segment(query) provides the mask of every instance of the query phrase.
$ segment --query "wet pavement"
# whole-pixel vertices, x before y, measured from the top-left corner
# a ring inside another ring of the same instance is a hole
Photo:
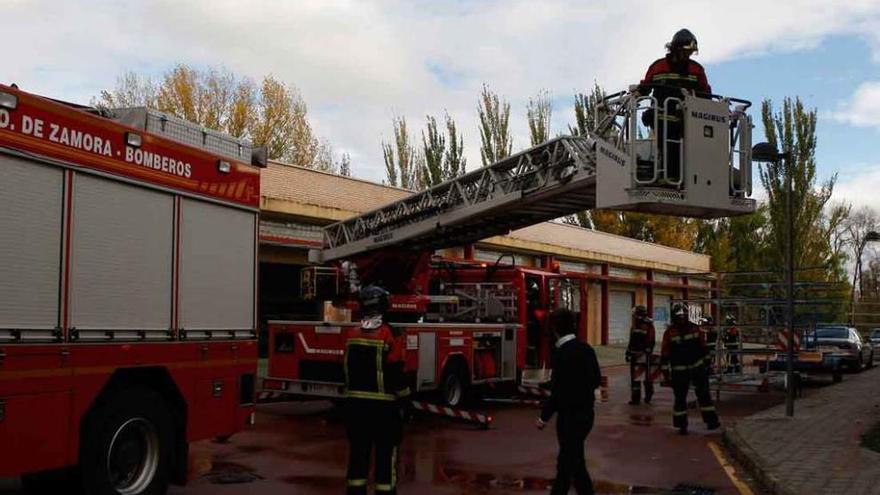
[[[175,487],[169,492],[176,495],[225,494],[318,494],[343,493],[347,448],[342,424],[336,410],[326,401],[268,404],[259,407],[256,426],[231,438],[227,443],[200,442],[191,446],[191,483],[186,487]],[[535,406],[490,404],[481,408],[495,418],[492,428],[485,430],[439,418],[419,416],[406,429],[401,451],[399,492],[405,494],[545,494],[554,474],[556,442],[552,426],[541,432],[533,426],[538,411]],[[708,444],[721,442],[721,433],[705,431],[697,410],[690,410],[691,435],[681,437],[671,426],[672,390],[660,387],[651,405],[628,406],[628,370],[624,366],[605,369],[610,381],[608,400],[597,403],[597,422],[587,441],[588,468],[594,480],[596,491],[601,494],[664,493],[680,483],[714,489],[716,494],[731,495],[740,494],[725,472]],[[765,393],[723,396],[718,408],[726,424],[782,402],[782,395]],[[18,493],[14,484],[0,482],[0,495]]]

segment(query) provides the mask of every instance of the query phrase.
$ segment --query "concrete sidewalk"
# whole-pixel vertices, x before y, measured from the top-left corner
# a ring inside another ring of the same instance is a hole
[[[828,387],[796,402],[794,418],[786,418],[784,404],[740,420],[724,434],[725,445],[768,491],[777,495],[796,495],[829,494],[866,495],[880,493],[880,454],[861,447],[861,435],[880,420],[880,369],[872,369],[857,375],[845,374],[843,383]]]

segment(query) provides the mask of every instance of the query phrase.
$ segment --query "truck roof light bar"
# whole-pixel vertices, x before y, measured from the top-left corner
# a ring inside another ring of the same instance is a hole
[[[5,92],[0,92],[0,108],[11,110],[16,110],[18,102],[18,98],[16,94]]]

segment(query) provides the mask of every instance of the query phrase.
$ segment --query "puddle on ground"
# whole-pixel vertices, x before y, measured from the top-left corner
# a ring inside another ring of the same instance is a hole
[[[438,466],[439,470],[435,471],[434,484],[456,484],[465,488],[480,489],[499,489],[517,491],[545,491],[550,489],[553,483],[553,478],[521,476],[482,472],[471,472],[460,467],[444,466]],[[594,480],[593,485],[596,493],[609,495],[624,494],[637,494],[644,495],[665,493],[665,490],[658,488],[617,483],[604,480]]]
[[[257,475],[254,469],[248,466],[236,463],[224,461],[212,461],[210,471],[200,477],[214,484],[233,484],[250,483],[263,478]]]
[[[629,417],[629,424],[637,426],[652,426],[653,422],[653,415],[641,414],[630,414]]]

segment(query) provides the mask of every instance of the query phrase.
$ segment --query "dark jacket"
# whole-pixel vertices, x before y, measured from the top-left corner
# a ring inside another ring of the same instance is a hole
[[[593,409],[595,399],[595,389],[600,386],[601,372],[595,352],[592,347],[575,339],[566,342],[559,348],[555,349],[552,358],[552,373],[550,386],[551,396],[544,404],[541,415],[541,419],[546,422],[557,412],[573,412]]]
[[[654,96],[658,98],[658,103],[662,105],[666,98],[673,97],[681,98],[681,92],[672,88],[680,88],[688,89],[700,93],[711,94],[711,87],[708,82],[705,71],[700,64],[692,60],[677,64],[673,63],[668,56],[657,60],[650,65],[641,84],[650,85],[662,85],[654,88]]]
[[[690,322],[684,323],[674,323],[669,326],[663,337],[661,348],[661,362],[671,364],[673,371],[683,371],[702,366],[706,363],[708,352],[705,336],[698,326]]]

